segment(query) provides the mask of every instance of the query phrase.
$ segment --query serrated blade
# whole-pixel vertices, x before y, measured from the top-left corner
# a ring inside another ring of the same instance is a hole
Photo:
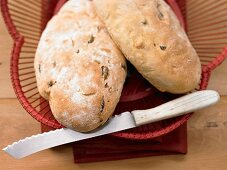
[[[99,136],[107,134],[124,130],[136,127],[136,125],[133,117],[131,113],[129,112],[124,112],[123,114],[117,115],[112,118],[103,126],[92,132],[86,133],[82,133],[74,131],[70,129],[65,128],[59,129],[44,133],[31,136],[13,143],[14,144],[8,145],[6,148],[2,149],[10,155],[17,159],[19,159],[40,151],[57,146],[73,142],[82,140]]]

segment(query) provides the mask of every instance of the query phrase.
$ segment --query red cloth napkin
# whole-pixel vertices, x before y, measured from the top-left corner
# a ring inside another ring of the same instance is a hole
[[[98,137],[77,142],[73,143],[73,149],[74,159],[76,163],[94,162],[99,161],[117,160],[124,159],[140,157],[153,156],[163,155],[176,154],[187,154],[187,126],[188,125],[184,124],[170,133],[166,134],[167,135],[161,137],[163,140],[133,140],[125,139],[108,135]]]

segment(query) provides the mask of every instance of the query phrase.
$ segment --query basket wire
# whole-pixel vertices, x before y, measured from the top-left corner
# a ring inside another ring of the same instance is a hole
[[[41,97],[38,92],[33,65],[35,52],[37,47],[40,36],[48,21],[52,16],[58,0],[1,0],[1,9],[5,23],[14,41],[11,59],[11,78],[14,90],[20,102],[27,112],[43,124],[53,128],[60,128],[62,127],[54,118],[51,112],[48,102]],[[199,55],[202,65],[202,75],[201,82],[197,90],[206,89],[209,81],[210,75],[213,69],[223,62],[227,55],[227,0],[222,0],[216,1],[212,0],[206,1],[208,0],[168,0],[169,3],[175,5],[176,8],[182,15],[189,39]],[[135,130],[124,132],[119,132],[114,135],[133,139],[140,138],[142,134],[144,139],[153,138],[167,133],[175,129],[185,122],[190,118],[191,114],[163,121],[163,126],[161,129],[145,130],[146,126],[137,130]]]

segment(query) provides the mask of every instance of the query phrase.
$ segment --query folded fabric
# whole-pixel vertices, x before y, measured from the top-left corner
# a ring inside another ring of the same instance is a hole
[[[142,140],[135,140],[125,139],[109,135],[102,136],[73,143],[73,147],[74,159],[76,163],[94,162],[99,161],[117,160],[124,159],[140,157],[153,156],[163,155],[176,154],[187,154],[187,125],[185,124],[171,132],[165,135],[160,138],[156,139]]]

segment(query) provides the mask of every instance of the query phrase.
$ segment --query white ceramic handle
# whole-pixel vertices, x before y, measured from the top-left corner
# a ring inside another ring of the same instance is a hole
[[[143,110],[138,110],[132,111],[137,127],[138,126],[145,124],[154,122],[178,116],[189,113],[202,108],[209,106],[218,102],[219,98],[220,98],[219,94],[215,91],[211,90],[202,90],[204,91],[200,91],[194,92],[166,103],[151,109]]]

